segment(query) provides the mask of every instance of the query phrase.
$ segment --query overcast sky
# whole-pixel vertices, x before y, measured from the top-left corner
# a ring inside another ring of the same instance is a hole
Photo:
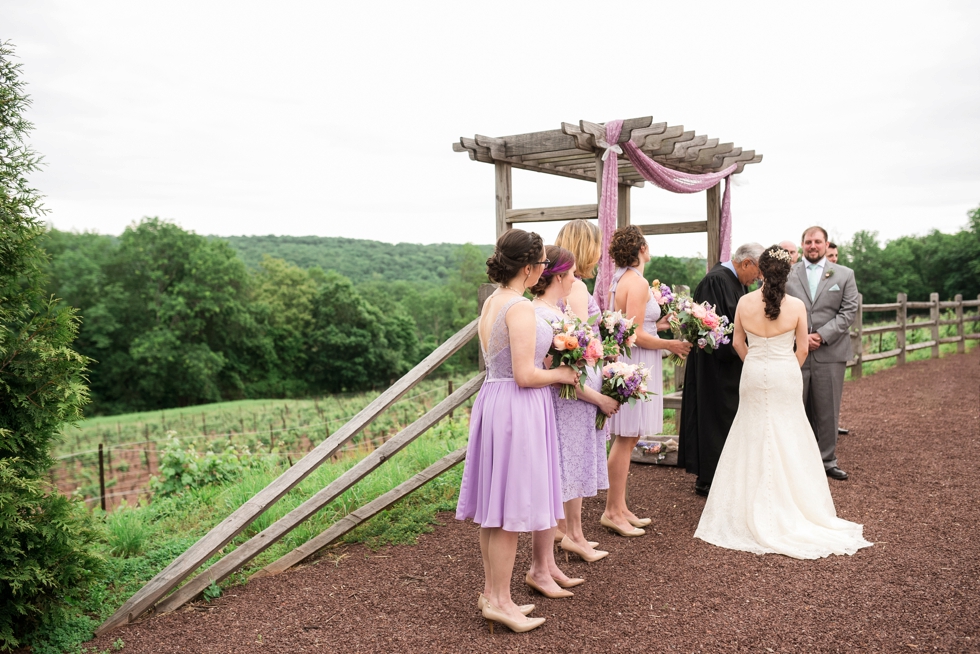
[[[493,136],[554,129],[564,122],[649,116],[763,153],[764,162],[748,167],[733,191],[733,240],[769,243],[798,236],[803,227],[816,223],[844,242],[857,230],[876,230],[884,240],[931,230],[957,231],[980,198],[980,2],[593,2],[207,2],[0,0],[0,38],[14,42],[32,98],[33,144],[49,165],[36,179],[57,228],[117,234],[141,216],[161,216],[199,233],[345,236],[389,241],[490,243],[494,240],[493,167],[452,151],[451,142],[476,133]],[[515,170],[514,208],[595,202],[594,184]],[[700,220],[705,214],[704,194],[676,195],[649,185],[632,191],[634,223]],[[656,254],[692,255],[707,250],[701,234],[655,237],[650,245]],[[534,226],[548,240],[558,231],[558,223]]]

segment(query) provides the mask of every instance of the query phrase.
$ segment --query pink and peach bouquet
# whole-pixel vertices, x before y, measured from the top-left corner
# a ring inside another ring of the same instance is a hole
[[[621,404],[626,403],[632,404],[637,401],[649,401],[655,393],[648,390],[647,383],[650,371],[642,364],[630,364],[623,362],[613,362],[602,367],[602,382],[601,393],[614,399]],[[595,424],[597,429],[603,429],[608,417],[601,411],[597,411]]]
[[[675,315],[670,321],[671,329],[676,337],[691,343],[706,353],[710,353],[722,345],[730,343],[730,336],[734,328],[725,315],[720,315],[716,312],[715,307],[706,302],[696,304],[691,297],[683,296],[676,299],[671,308]],[[669,360],[676,365],[682,362],[682,358],[675,354],[671,354]]]
[[[616,361],[620,355],[629,356],[636,339],[636,326],[633,320],[625,317],[621,311],[614,311],[606,310],[598,320],[599,333],[605,352],[605,361],[610,362]]]
[[[567,310],[561,318],[551,323],[554,333],[549,353],[552,358],[552,369],[562,365],[568,365],[577,371],[580,377],[579,385],[583,387],[587,376],[587,367],[598,368],[604,357],[603,343],[590,325],[582,321]],[[559,394],[560,399],[577,399],[575,385],[562,384]]]

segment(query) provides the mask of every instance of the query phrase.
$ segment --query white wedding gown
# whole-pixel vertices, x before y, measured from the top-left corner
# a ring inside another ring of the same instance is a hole
[[[738,411],[726,441],[695,536],[720,547],[759,554],[776,553],[800,559],[813,559],[835,554],[850,554],[873,544],[863,539],[863,526],[837,517],[817,443],[807,418],[802,400],[802,374],[793,349],[795,331],[791,331],[768,338],[747,334],[749,346],[740,381]]]

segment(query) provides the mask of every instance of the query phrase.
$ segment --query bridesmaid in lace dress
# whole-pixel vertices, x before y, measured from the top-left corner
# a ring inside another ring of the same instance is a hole
[[[661,361],[663,349],[685,358],[692,346],[684,341],[658,338],[657,331],[669,329],[666,316],[661,316],[659,306],[653,298],[649,284],[643,276],[643,270],[650,257],[647,242],[637,226],[628,226],[615,231],[608,251],[618,267],[611,282],[609,306],[637,322],[636,341],[630,356],[620,357],[627,363],[643,363],[650,372],[648,388],[657,394],[652,400],[623,406],[619,412],[609,420],[609,430],[613,440],[608,458],[609,490],[600,524],[621,535],[629,537],[644,535],[644,527],[652,521],[648,518],[639,518],[628,509],[626,503],[626,489],[631,453],[639,438],[659,435],[663,428],[662,367]]]
[[[529,631],[541,625],[545,619],[524,617],[534,606],[519,607],[511,600],[510,587],[519,532],[543,532],[534,540],[545,543],[551,550],[557,519],[563,517],[558,461],[556,425],[549,385],[577,382],[577,373],[566,366],[547,371],[542,366],[552,339],[552,327],[536,316],[530,302],[522,296],[526,288],[536,283],[547,263],[539,235],[514,228],[501,236],[488,263],[488,277],[500,286],[483,306],[478,331],[487,366],[487,378],[471,411],[469,440],[456,515],[457,519],[471,519],[480,526],[480,544],[485,573],[485,585],[477,603],[491,627],[497,621],[517,632]],[[526,576],[547,591],[561,591],[548,572],[534,569]]]

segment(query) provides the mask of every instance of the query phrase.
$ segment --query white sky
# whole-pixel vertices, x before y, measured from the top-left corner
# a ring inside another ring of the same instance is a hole
[[[451,151],[452,141],[477,133],[494,136],[558,128],[562,122],[650,116],[765,154],[764,162],[749,167],[733,190],[734,243],[796,239],[804,226],[822,223],[836,240],[847,240],[858,229],[878,230],[882,238],[959,229],[980,198],[980,2],[577,2],[186,2],[0,0],[0,38],[14,42],[32,98],[33,144],[49,163],[37,179],[56,227],[116,234],[141,216],[158,215],[204,235],[267,234],[342,236],[390,241],[491,243],[494,239],[492,167]],[[514,208],[595,202],[594,184],[515,170]],[[705,213],[704,194],[675,195],[649,185],[633,191],[633,223],[701,220]],[[704,234],[651,238],[654,254],[692,255],[706,250]],[[554,223],[534,227],[549,240],[561,225]]]

